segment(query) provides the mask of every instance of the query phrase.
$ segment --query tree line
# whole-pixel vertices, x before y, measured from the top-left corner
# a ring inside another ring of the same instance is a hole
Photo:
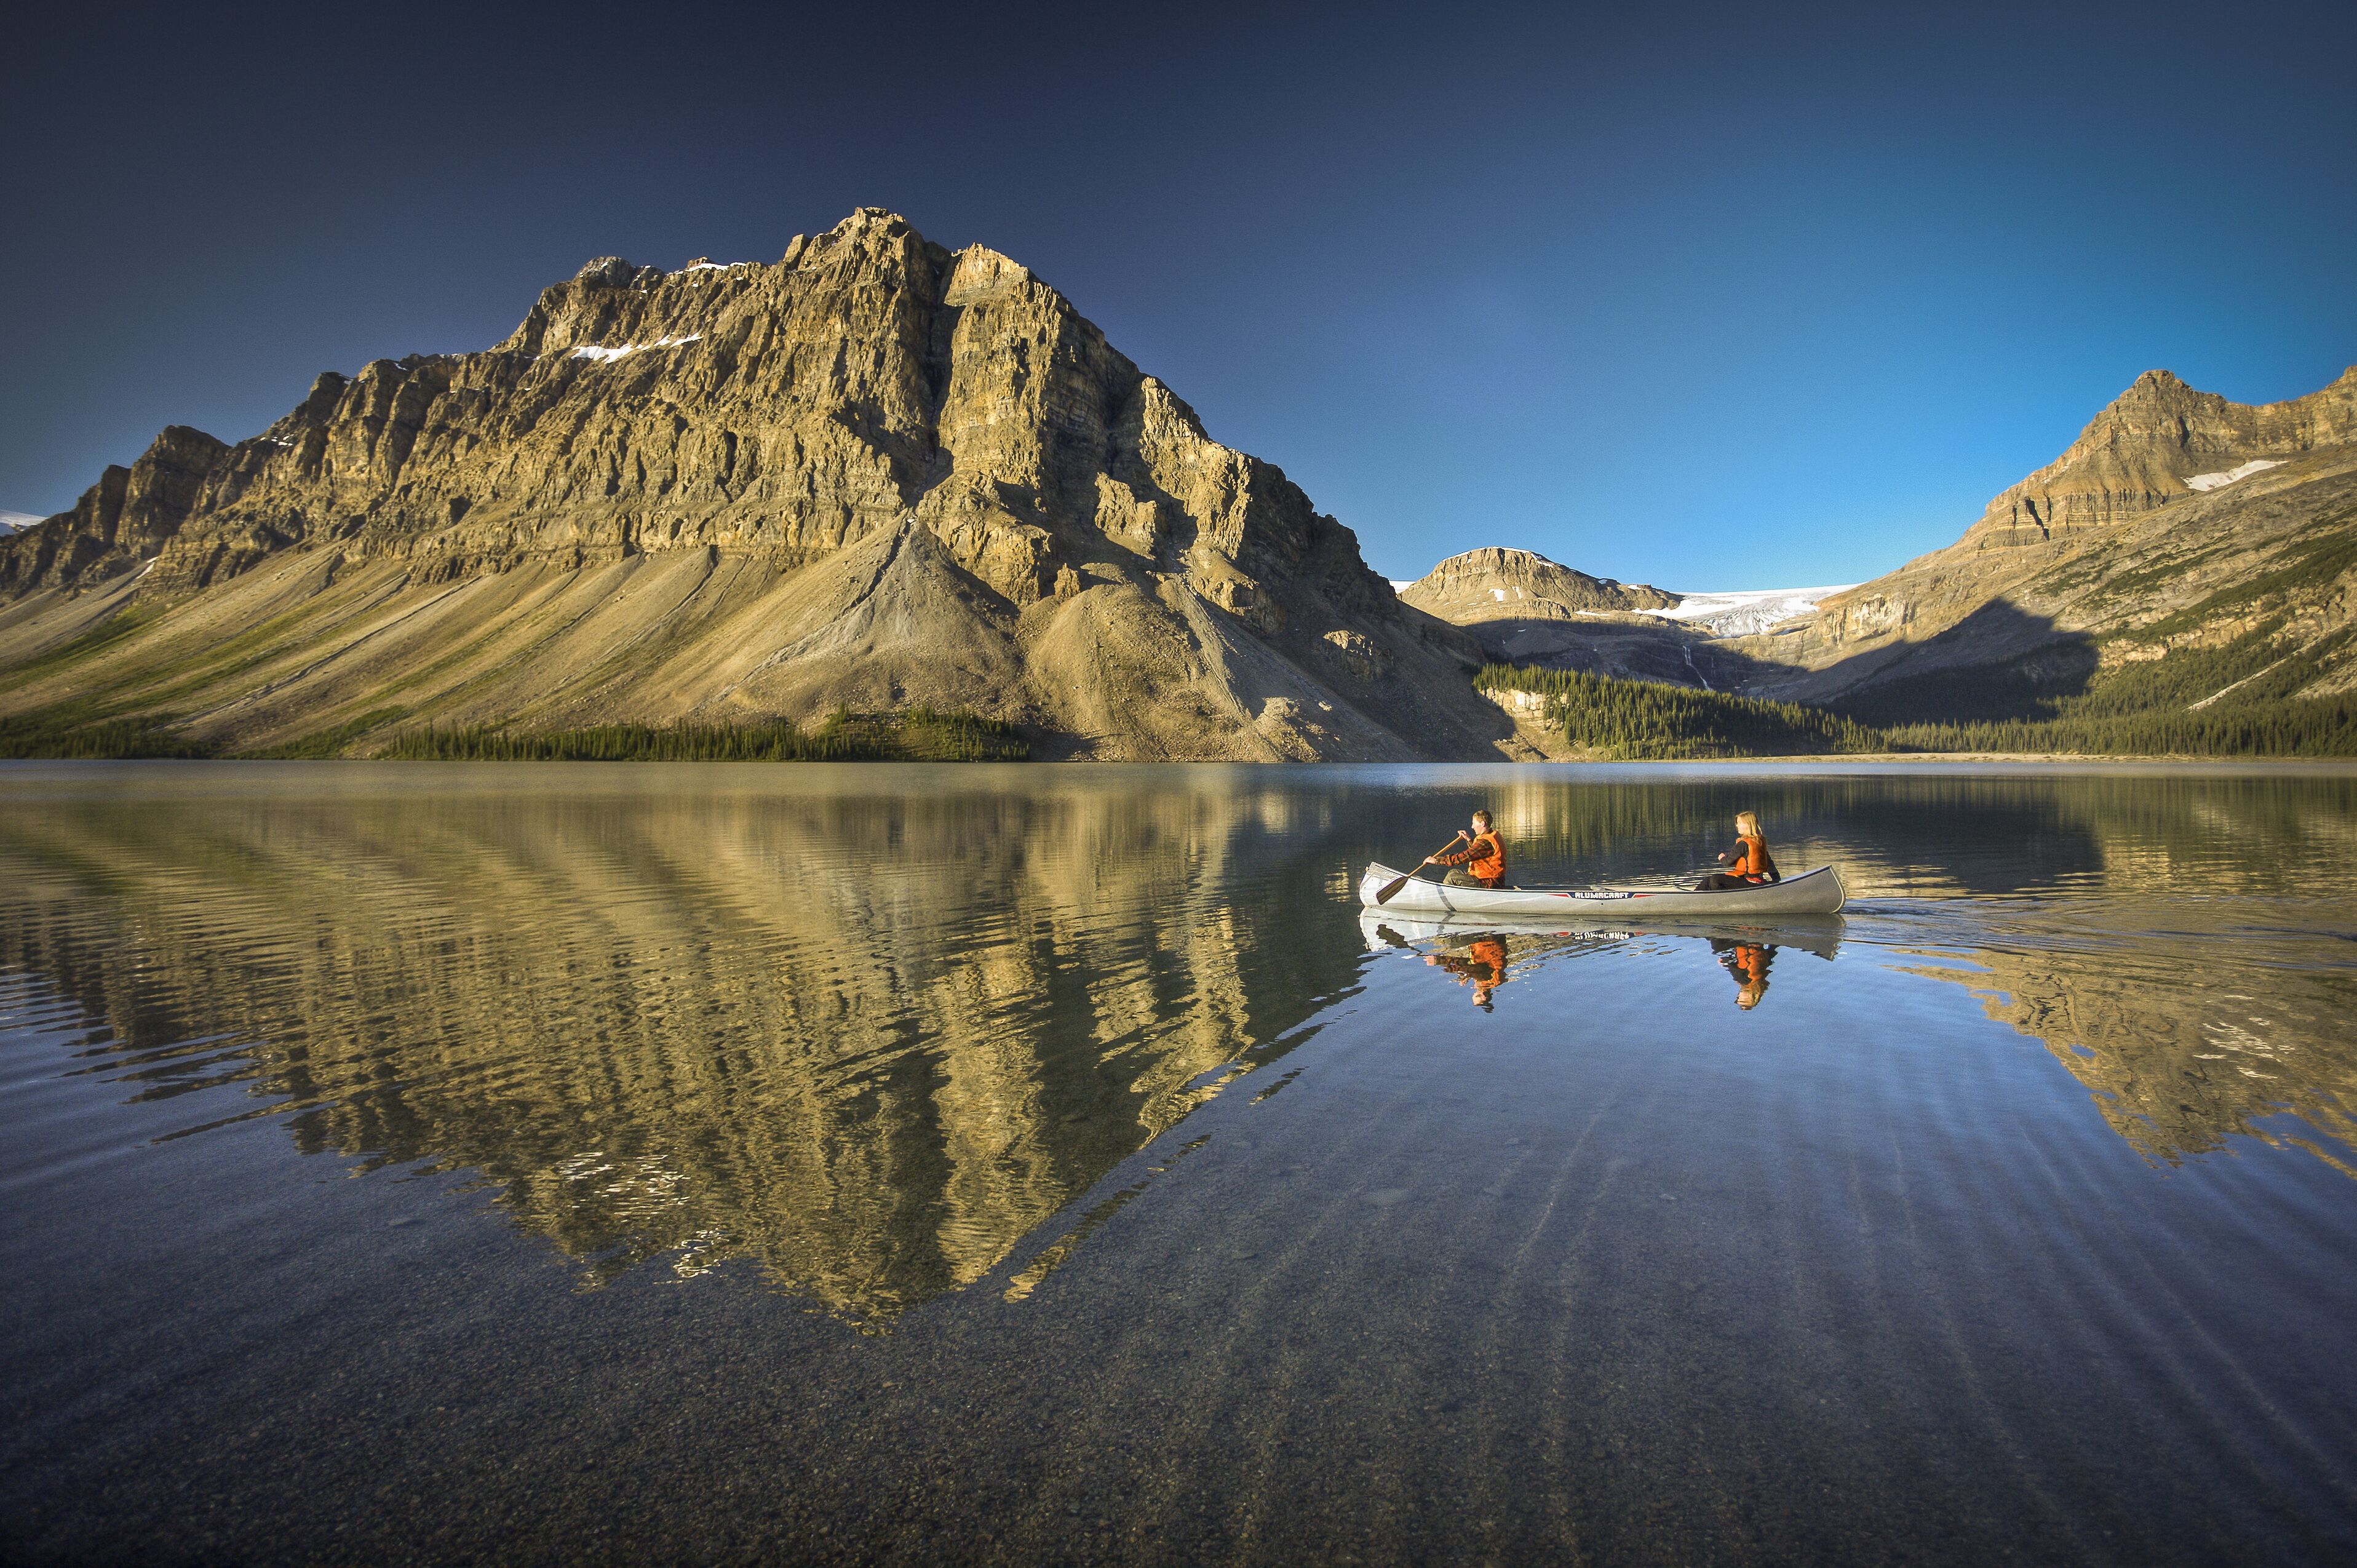
[[[498,761],[1023,761],[1029,757],[1029,746],[1013,725],[966,712],[918,707],[889,714],[856,714],[839,707],[812,730],[782,719],[740,724],[610,725],[575,729],[512,732],[487,726],[430,726],[405,732],[374,756],[379,759]]]
[[[892,714],[855,714],[840,708],[809,729],[784,719],[668,725],[620,724],[554,730],[526,730],[490,725],[424,725],[396,732],[388,743],[368,750],[361,737],[399,721],[404,710],[388,707],[270,747],[237,749],[184,734],[167,716],[102,717],[78,703],[0,718],[0,758],[115,759],[219,757],[322,758],[344,757],[358,747],[371,759],[496,761],[1022,761],[1029,758],[1029,745],[1014,725],[967,712],[917,707]]]
[[[2037,697],[2018,717],[1924,718],[1877,725],[1831,709],[1574,671],[1487,665],[1473,678],[1477,690],[1534,692],[1546,699],[1544,722],[1560,727],[1569,746],[1609,760],[1673,760],[1768,755],[1825,755],[1891,752],[2319,757],[2357,756],[2357,700],[2347,694],[2311,698],[2286,696],[2319,672],[2316,653],[2283,658],[2244,675],[2258,655],[2240,647],[2206,652],[2169,668],[2178,656],[2104,672],[2081,694]],[[2250,682],[2229,702],[2196,708],[2186,701],[2239,678]]]
[[[1546,698],[1546,722],[1560,725],[1570,746],[1609,758],[1636,760],[1696,759],[1768,754],[1854,754],[1889,750],[1889,743],[1880,731],[1829,711],[1798,703],[1772,702],[1663,683],[1617,679],[1584,672],[1491,664],[1473,678],[1477,690],[1532,692]]]

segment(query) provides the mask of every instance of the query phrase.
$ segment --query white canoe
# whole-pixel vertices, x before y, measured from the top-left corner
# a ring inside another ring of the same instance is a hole
[[[1836,869],[1827,865],[1773,883],[1709,892],[1487,888],[1446,886],[1420,875],[1412,879],[1386,903],[1377,905],[1376,893],[1402,874],[1378,863],[1370,866],[1358,888],[1362,905],[1405,915],[1539,918],[1604,915],[1689,921],[1777,915],[1832,915],[1839,912],[1846,897]]]

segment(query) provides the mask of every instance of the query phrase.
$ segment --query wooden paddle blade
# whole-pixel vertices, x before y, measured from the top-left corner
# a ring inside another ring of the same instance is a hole
[[[1413,872],[1398,877],[1379,890],[1376,895],[1375,902],[1379,905],[1385,904],[1403,888],[1413,876]]]

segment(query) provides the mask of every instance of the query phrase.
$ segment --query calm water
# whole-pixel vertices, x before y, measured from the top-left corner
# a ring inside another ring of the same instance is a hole
[[[2323,1563],[2357,1551],[2357,776],[2319,772],[1388,768],[380,768],[354,765],[7,765],[0,789],[0,1553],[13,1561],[728,1561],[783,1556],[934,1560]],[[1758,809],[1786,870],[1838,863],[1855,900],[1844,918],[1749,929],[1448,929],[1361,916],[1350,890],[1369,858],[1413,862],[1486,802],[1530,883],[1682,873],[1727,844],[1735,811]]]

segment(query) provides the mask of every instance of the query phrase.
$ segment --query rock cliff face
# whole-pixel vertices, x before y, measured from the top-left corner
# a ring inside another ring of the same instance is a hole
[[[544,292],[510,338],[489,351],[374,361],[351,377],[330,373],[270,430],[233,446],[175,426],[129,469],[111,468],[75,507],[0,546],[0,668],[105,626],[119,634],[0,700],[10,710],[81,702],[118,714],[171,713],[207,738],[268,745],[399,702],[406,721],[549,724],[813,714],[834,705],[961,704],[1034,726],[1050,755],[1265,758],[1492,755],[1501,733],[1462,698],[1471,639],[1399,601],[1360,558],[1354,537],[1269,465],[1211,442],[1190,409],[1021,265],[979,246],[950,252],[891,213],[869,208],[768,265],[697,263],[673,274],[606,258]]]
[[[1742,684],[1755,694],[1841,703],[1879,719],[1937,718],[1962,682],[1996,680],[2046,692],[2074,690],[2099,670],[2154,663],[2176,653],[2243,648],[2254,668],[2299,660],[2298,689],[2270,694],[2322,695],[2349,689],[2357,669],[2348,659],[2357,574],[2357,368],[2315,394],[2278,403],[2249,407],[2191,390],[2165,371],[2147,372],[2054,462],[1999,495],[1957,542],[1823,602],[1816,614],[1729,646],[1751,664]],[[2186,693],[2187,701],[2237,700],[2230,690]]]
[[[2195,390],[2164,369],[2147,371],[2101,413],[2055,461],[1996,496],[1961,542],[1979,551],[2021,545],[2125,523],[2186,498],[2234,482],[2227,477],[2246,464],[2277,465],[2315,449],[2357,442],[2357,366],[2331,384],[2308,396],[2272,404],[2243,405]]]

